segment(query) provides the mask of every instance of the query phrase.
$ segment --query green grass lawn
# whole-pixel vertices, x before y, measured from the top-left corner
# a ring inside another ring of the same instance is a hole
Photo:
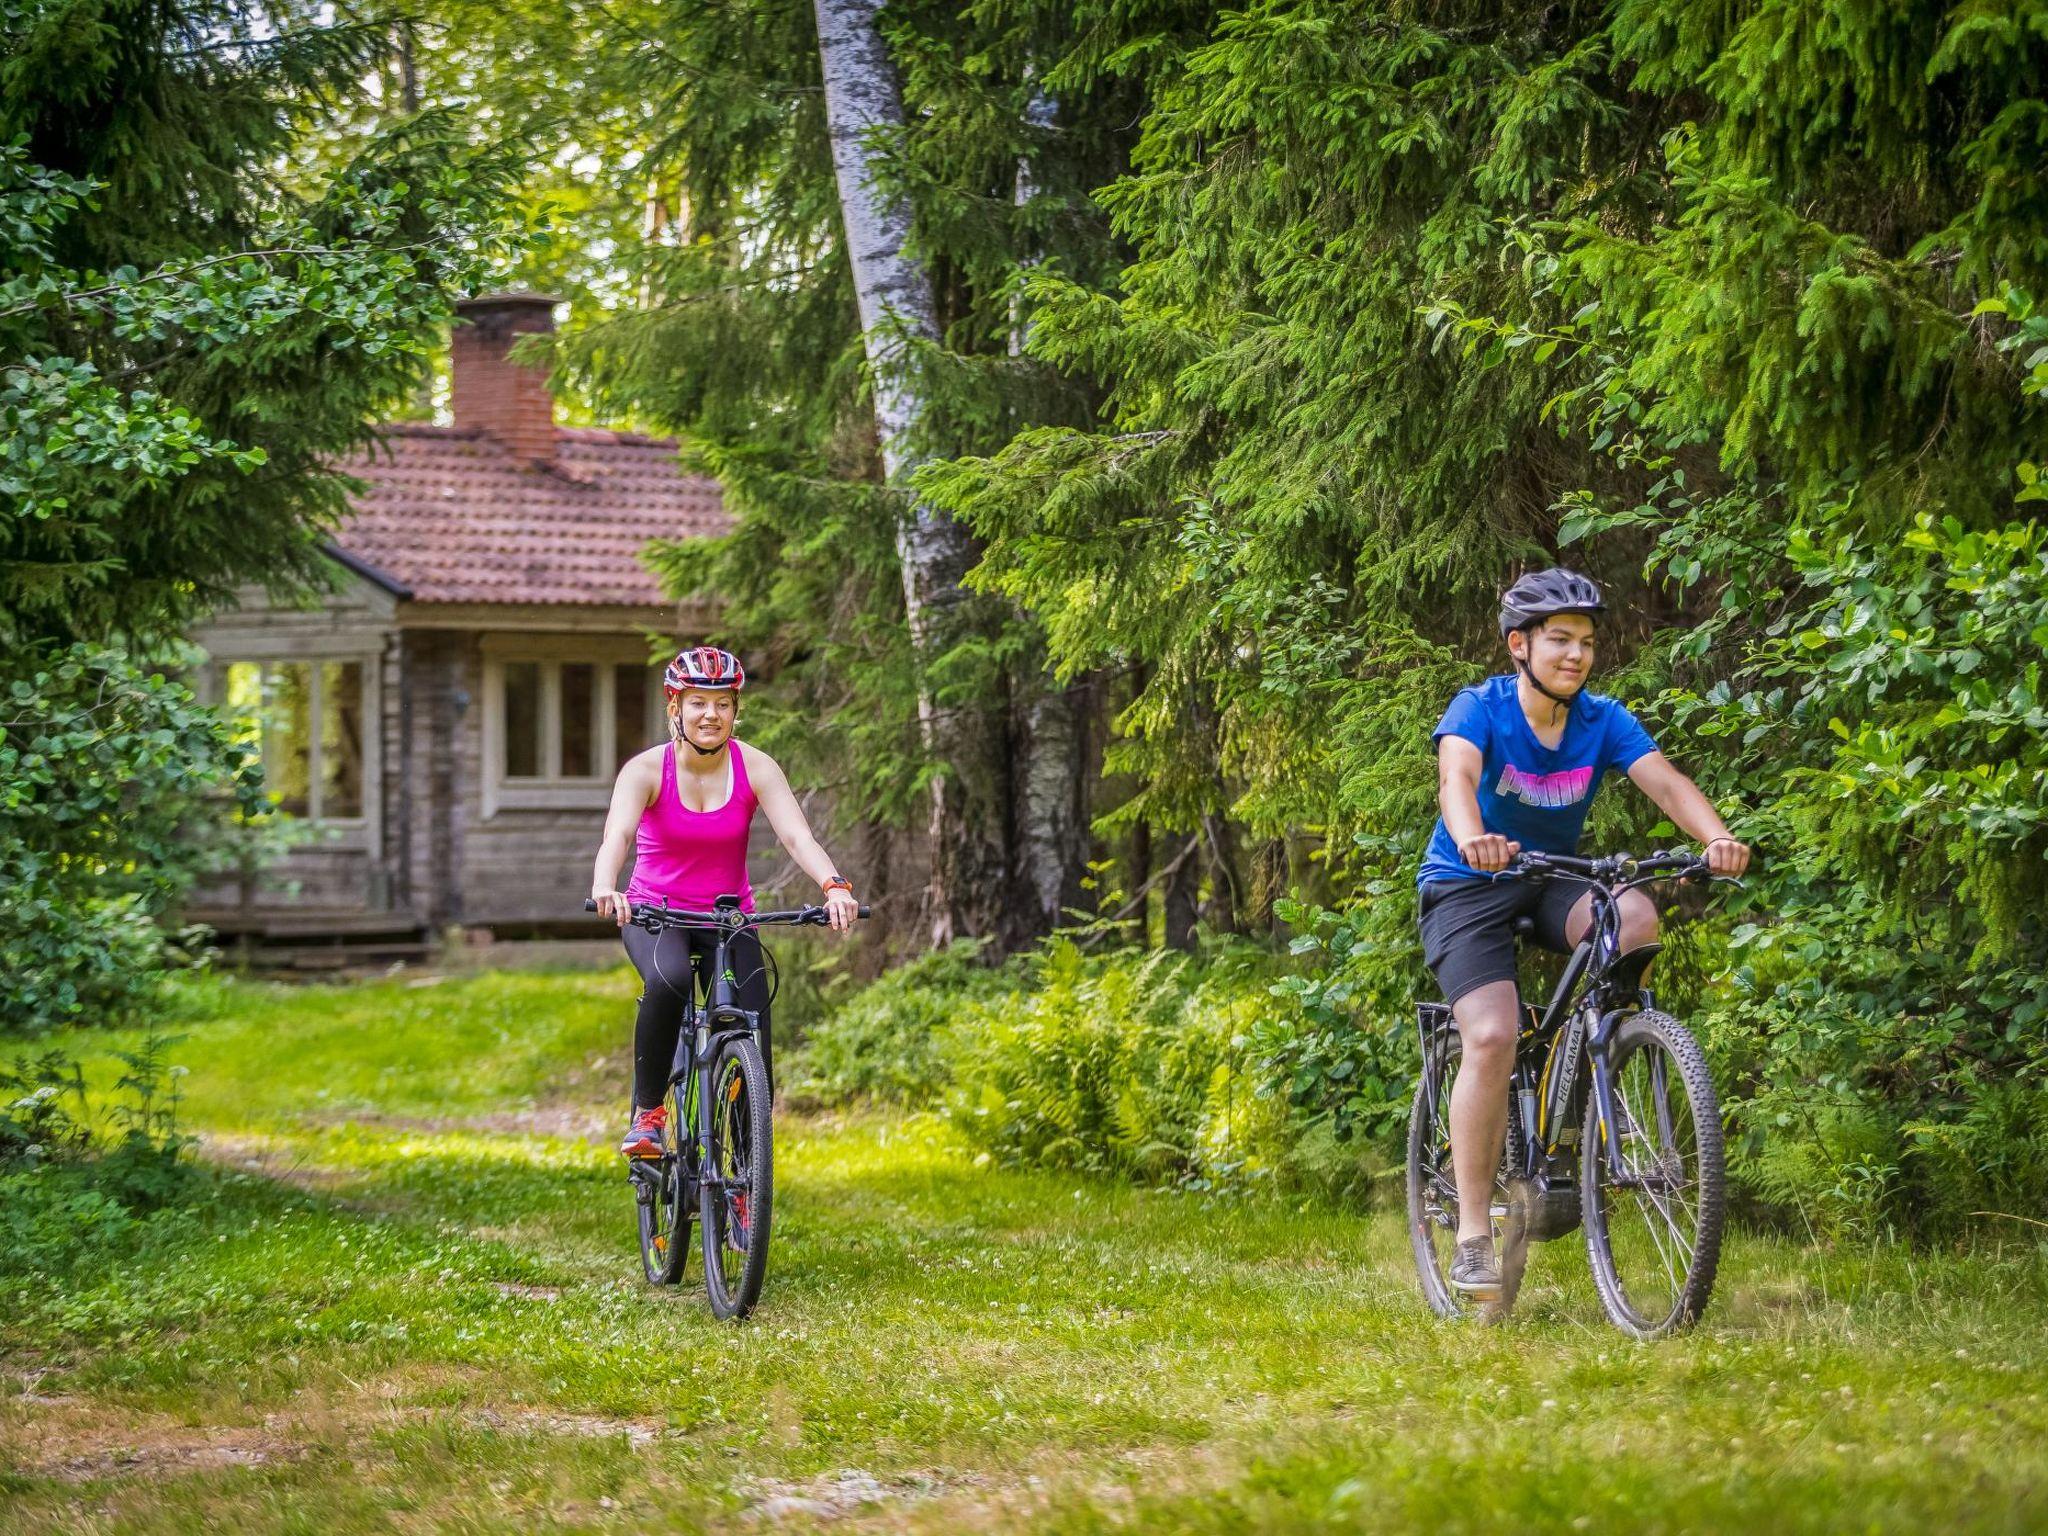
[[[696,1288],[660,1292],[640,1282],[615,1139],[627,1067],[629,977],[619,974],[504,974],[329,990],[207,983],[182,1006],[185,1119],[219,1172],[218,1196],[197,1213],[146,1223],[123,1255],[66,1277],[0,1280],[0,1530],[11,1532],[835,1529],[840,1530],[1446,1530],[2035,1531],[2048,1524],[2048,1261],[2026,1227],[1999,1253],[1822,1252],[1757,1236],[1734,1241],[1710,1318],[1689,1338],[1636,1346],[1605,1327],[1575,1238],[1538,1251],[1522,1306],[1504,1327],[1443,1326],[1418,1304],[1399,1218],[1272,1198],[1187,1197],[977,1166],[937,1120],[869,1116],[785,1121],[778,1142],[778,1209],[768,1293],[751,1323],[714,1324]]]

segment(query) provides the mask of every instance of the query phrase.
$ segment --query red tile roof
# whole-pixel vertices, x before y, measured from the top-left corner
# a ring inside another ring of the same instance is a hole
[[[377,445],[340,466],[367,485],[332,543],[345,562],[422,603],[584,604],[660,604],[666,599],[637,556],[649,539],[723,534],[730,525],[717,481],[684,472],[673,443],[626,432],[559,428],[553,463],[534,466],[475,429],[402,424],[383,428]]]

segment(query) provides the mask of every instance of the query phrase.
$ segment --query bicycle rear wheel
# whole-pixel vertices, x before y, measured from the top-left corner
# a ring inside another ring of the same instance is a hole
[[[647,1160],[650,1166],[634,1170],[639,1245],[646,1279],[653,1284],[672,1285],[680,1280],[686,1267],[692,1217],[688,1185],[690,1154],[694,1144],[695,1089],[692,1077],[671,1084],[665,1100],[669,1113],[670,1152],[659,1159]]]
[[[1615,1124],[1603,1127],[1597,1093],[1588,1104],[1583,1155],[1584,1223],[1594,1281],[1611,1322],[1634,1338],[1654,1339],[1691,1326],[1705,1310],[1714,1283],[1725,1208],[1725,1169],[1718,1103],[1704,1054],[1685,1026],[1664,1013],[1646,1010],[1622,1022],[1607,1053]],[[1616,1145],[1618,1168],[1609,1165],[1608,1136]]]
[[[1496,1172],[1491,1207],[1496,1252],[1502,1257],[1502,1286],[1498,1297],[1488,1302],[1469,1299],[1450,1285],[1449,1272],[1455,1256],[1458,1202],[1450,1145],[1450,1098],[1461,1057],[1461,1041],[1455,1032],[1445,1031],[1433,1039],[1411,1112],[1407,1166],[1407,1204],[1411,1246],[1425,1303],[1440,1317],[1503,1316],[1513,1306],[1523,1275],[1524,1245],[1510,1229],[1511,1210],[1507,1180],[1514,1158],[1520,1120],[1511,1103],[1507,1138],[1500,1169]]]
[[[722,1044],[711,1072],[711,1136],[706,1146],[700,1186],[701,1241],[708,1295],[714,1315],[722,1319],[746,1317],[758,1300],[765,1273],[772,1212],[772,1110],[766,1070],[756,1041],[743,1036]]]

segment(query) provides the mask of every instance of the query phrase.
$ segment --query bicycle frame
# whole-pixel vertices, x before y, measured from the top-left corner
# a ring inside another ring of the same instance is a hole
[[[715,933],[706,1000],[699,999],[697,980],[693,975],[669,1082],[672,1089],[694,1073],[697,1078],[696,1123],[688,1128],[676,1126],[675,1174],[683,1182],[679,1198],[694,1206],[708,1179],[714,1188],[722,1187],[715,1172],[705,1172],[706,1155],[712,1133],[711,1072],[718,1050],[730,1039],[759,1032],[759,1014],[738,1006],[730,967],[730,941],[740,931],[767,921],[799,921],[802,914],[771,913],[751,916],[741,911],[737,897],[722,897],[711,912],[684,912],[662,907],[642,907],[630,921],[656,935],[669,928],[709,928]],[[663,1171],[656,1159],[634,1159],[627,1170],[636,1187],[636,1197],[645,1202],[654,1200]],[[686,1133],[691,1138],[687,1153],[682,1140]]]
[[[1541,1011],[1524,1004],[1525,1027],[1519,1039],[1509,1090],[1521,1129],[1516,1177],[1529,1181],[1538,1193],[1575,1188],[1569,1155],[1583,1119],[1582,1085],[1592,1095],[1601,1127],[1614,1123],[1615,1105],[1610,1050],[1615,1031],[1628,1016],[1655,1003],[1641,977],[1660,947],[1652,944],[1624,953],[1620,943],[1622,893],[1663,879],[1704,877],[1705,863],[1693,855],[1672,852],[1639,859],[1624,854],[1595,859],[1528,853],[1493,878],[1573,875],[1587,880],[1593,906],[1588,933],[1573,950],[1547,1004]],[[1425,1003],[1417,1010],[1425,1079],[1432,1097],[1436,1088],[1436,1056],[1429,1048],[1432,1028],[1455,1027],[1449,1006]],[[1603,1156],[1616,1185],[1640,1182],[1627,1173],[1616,1138],[1603,1136]],[[1576,1225],[1576,1211],[1560,1212],[1558,1221]]]
[[[711,1073],[719,1050],[728,1040],[760,1032],[759,1014],[738,1005],[730,964],[731,939],[744,930],[771,924],[805,925],[823,923],[823,909],[811,908],[751,914],[741,911],[738,897],[724,896],[707,912],[643,905],[628,920],[655,936],[670,928],[707,929],[715,932],[707,1000],[700,1000],[693,975],[669,1083],[672,1088],[694,1072],[698,1079],[696,1124],[690,1128],[689,1156],[683,1156],[685,1127],[677,1126],[677,1173],[684,1180],[681,1198],[694,1204],[709,1179],[714,1189],[723,1187],[717,1176],[703,1171],[712,1132]],[[658,1159],[634,1159],[627,1170],[642,1202],[654,1200],[662,1174]],[[585,901],[586,910],[596,910],[594,901]],[[862,906],[858,915],[867,917],[869,909]]]

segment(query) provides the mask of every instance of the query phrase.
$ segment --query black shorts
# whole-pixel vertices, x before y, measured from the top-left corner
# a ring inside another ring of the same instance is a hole
[[[1588,881],[1554,875],[1541,881],[1524,878],[1433,881],[1420,887],[1418,907],[1425,962],[1435,976],[1447,1002],[1454,1004],[1462,995],[1491,982],[1517,979],[1514,922],[1524,916],[1534,919],[1534,938],[1547,949],[1567,954],[1566,923],[1571,909],[1591,887]]]

